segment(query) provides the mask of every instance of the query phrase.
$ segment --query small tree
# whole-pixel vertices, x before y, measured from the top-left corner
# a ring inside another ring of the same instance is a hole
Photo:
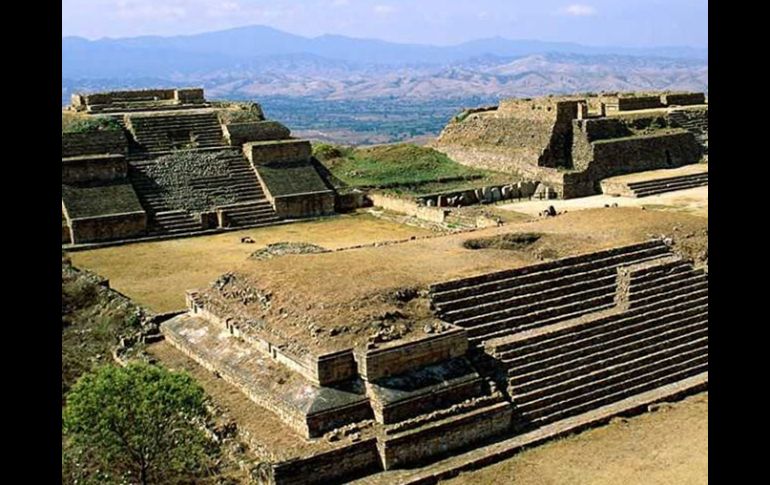
[[[81,376],[66,397],[67,403],[63,413],[63,429],[73,443],[98,462],[98,466],[117,479],[123,477],[142,484],[186,481],[207,474],[214,450],[199,425],[207,416],[203,391],[187,374],[174,372],[146,364],[132,364],[126,367],[106,366]]]

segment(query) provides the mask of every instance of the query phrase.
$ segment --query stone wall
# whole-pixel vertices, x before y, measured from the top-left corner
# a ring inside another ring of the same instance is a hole
[[[71,243],[71,232],[69,227],[66,222],[62,221],[62,238],[61,243],[63,244],[67,244]]]
[[[253,142],[273,140],[282,140],[290,138],[290,130],[281,123],[274,121],[260,121],[262,122],[230,123],[224,125],[224,134],[230,145],[235,146],[239,146],[248,142]]]
[[[593,158],[585,164],[585,168],[596,179],[627,173],[665,168],[671,168],[699,162],[701,154],[701,147],[693,135],[685,130],[677,130],[672,132],[598,141],[593,143]],[[575,168],[584,168],[579,165]]]
[[[175,99],[175,89],[145,89],[143,90],[136,90],[114,91],[86,94],[81,97],[87,105],[109,104],[116,101],[124,102],[137,101],[168,100]]]
[[[614,118],[596,118],[592,119],[573,120],[573,132],[582,131],[590,142],[604,139],[617,138],[631,136],[633,133],[622,119]]]
[[[276,141],[248,142],[243,145],[243,151],[247,158],[255,165],[265,164],[277,162],[299,162],[309,160],[312,154],[310,142],[306,140],[278,140]]]
[[[506,401],[483,409],[454,418],[447,422],[440,422],[433,425],[408,431],[379,442],[378,446],[385,470],[417,465],[438,457],[473,445],[505,432],[510,428],[512,415],[511,406]]]
[[[451,210],[435,207],[428,207],[419,205],[415,200],[406,199],[379,193],[370,193],[369,196],[374,206],[388,210],[401,213],[424,220],[437,223],[444,223]]]
[[[679,106],[705,104],[705,93],[673,93],[671,94],[665,94],[661,96],[661,101],[668,106],[672,106],[676,105]]]
[[[128,151],[128,140],[122,130],[105,130],[88,133],[62,133],[62,158],[67,157],[100,154],[126,154]]]
[[[535,192],[537,182],[529,181],[520,181],[520,182],[502,185],[487,186],[459,191],[453,191],[434,194],[423,195],[416,197],[416,201],[422,206],[437,207],[453,207],[473,205],[483,203],[491,203],[505,200],[527,198],[531,197]]]
[[[108,181],[125,178],[127,175],[127,163],[124,155],[95,155],[76,157],[68,157],[62,159],[62,183],[73,183],[93,181]]]
[[[467,358],[460,357],[417,369],[403,374],[366,383],[367,393],[376,421],[383,424],[397,423],[415,418],[424,419],[424,415],[436,412],[447,413],[452,406],[484,395],[486,391],[483,380]]]
[[[460,121],[452,121],[444,129],[437,139],[436,148],[443,152],[443,147],[479,147],[501,151],[509,161],[509,169],[522,165],[549,167],[569,166],[569,149],[571,145],[571,121],[577,117],[579,101],[575,99],[557,98],[539,98],[535,99],[511,99],[503,100],[496,111],[471,115]]]
[[[205,102],[204,96],[204,92],[202,88],[187,88],[183,89],[178,89],[174,90],[174,99],[181,104],[199,104]]]
[[[629,111],[636,110],[660,108],[665,107],[660,96],[651,95],[649,96],[621,96],[608,98],[605,104],[607,111]]]
[[[70,219],[70,224],[73,244],[102,241],[124,239],[143,235],[146,231],[147,221],[146,212],[138,212],[91,217]]]
[[[333,215],[335,212],[335,195],[333,190],[319,192],[303,193],[273,197],[272,202],[275,210],[278,215],[283,218],[294,218],[315,217],[327,215]]]
[[[357,360],[359,373],[364,379],[371,381],[399,374],[422,367],[465,355],[468,348],[467,334],[464,328],[454,328],[443,332],[417,340],[404,343],[385,344],[380,348],[370,349],[359,353]]]
[[[373,204],[371,200],[364,191],[357,189],[351,190],[343,193],[337,192],[335,203],[335,212],[345,212],[354,210],[360,208],[369,207]]]
[[[271,475],[268,479],[270,484],[281,485],[307,485],[341,483],[354,478],[378,472],[382,469],[375,438],[370,438],[329,451],[308,457],[294,459],[289,461],[273,464],[271,468]]]

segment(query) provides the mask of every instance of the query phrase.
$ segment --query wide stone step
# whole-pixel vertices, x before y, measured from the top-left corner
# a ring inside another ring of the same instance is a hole
[[[520,402],[517,396],[511,396],[518,411],[523,415],[532,418],[537,418],[548,414],[554,411],[556,407],[572,407],[577,403],[595,398],[602,394],[607,394],[628,383],[648,377],[667,373],[673,370],[678,370],[682,367],[689,367],[693,360],[703,359],[708,360],[708,337],[673,348],[669,348],[641,358],[594,372],[580,377],[575,385],[554,393],[525,402]]]
[[[674,191],[683,190],[699,187],[706,186],[709,184],[707,183],[701,183],[699,184],[692,184],[684,185],[676,187],[667,187],[654,190],[650,190],[642,192],[635,192],[635,197],[646,197]]]
[[[522,296],[527,296],[556,287],[562,288],[571,285],[577,285],[589,281],[606,278],[616,278],[617,269],[613,267],[603,267],[598,269],[572,274],[548,280],[527,284],[514,286],[507,288],[440,303],[434,303],[437,313],[442,315],[469,307],[495,303]]]
[[[683,190],[688,188],[708,185],[708,179],[702,179],[700,180],[690,180],[673,183],[663,183],[642,188],[632,189],[634,194],[638,196],[666,191]]]
[[[683,288],[688,288],[695,290],[708,287],[708,276],[705,274],[694,274],[688,275],[684,272],[682,278],[673,279],[662,282],[658,285],[642,289],[638,289],[631,287],[629,293],[629,302],[631,306],[635,306],[637,301],[646,301],[650,298],[657,295],[667,295],[671,292]]]
[[[660,257],[670,252],[663,243],[629,253],[614,254],[607,257],[593,258],[575,263],[563,264],[545,269],[511,276],[489,282],[476,284],[432,294],[431,299],[438,308],[443,308],[446,302],[470,297],[475,295],[508,289],[515,286],[551,280],[564,276],[585,272],[596,269],[622,266]],[[524,267],[523,270],[532,267]]]
[[[695,340],[708,334],[708,315],[698,315],[681,321],[671,322],[654,329],[660,333],[655,336],[648,332],[594,346],[591,353],[573,356],[550,368],[545,363],[537,371],[523,375],[515,374],[509,381],[511,390],[524,401],[538,396],[538,391],[542,395],[556,390],[559,386],[592,372],[619,363],[628,361],[668,347],[674,347]]]
[[[675,263],[665,265],[665,267],[656,268],[656,271],[653,271],[642,274],[636,273],[632,275],[630,286],[641,288],[646,285],[650,285],[654,286],[655,283],[666,279],[679,277],[685,274],[693,272],[692,263],[689,261],[681,260]]]
[[[681,363],[674,364],[669,367],[630,377],[624,382],[600,389],[568,403],[559,403],[537,413],[525,415],[531,426],[536,427],[582,413],[623,399],[627,397],[667,385],[687,378],[708,371],[708,354],[698,356]]]
[[[679,176],[670,177],[654,179],[636,182],[632,182],[628,183],[628,187],[632,189],[640,189],[648,187],[652,187],[667,183],[678,183],[678,182],[695,180],[708,179],[708,171],[703,173],[683,175]]]
[[[443,296],[452,294],[454,290],[461,289],[465,287],[497,282],[514,278],[518,276],[530,275],[564,267],[625,254],[633,253],[647,249],[657,248],[667,252],[667,248],[662,241],[647,241],[647,242],[565,258],[515,269],[489,273],[483,275],[431,285],[430,290],[431,294],[438,302]]]
[[[517,328],[527,324],[534,323],[540,320],[550,320],[554,317],[566,315],[571,315],[582,311],[585,313],[596,311],[596,307],[614,303],[614,293],[610,292],[589,298],[581,299],[577,301],[572,301],[560,306],[552,306],[547,308],[522,315],[518,315],[480,324],[477,324],[471,327],[467,327],[469,336],[476,336],[503,328]]]
[[[469,344],[473,346],[482,345],[487,341],[494,339],[504,338],[517,333],[548,325],[556,324],[565,320],[583,317],[591,313],[606,310],[611,308],[615,305],[612,300],[602,304],[596,304],[592,310],[580,309],[571,313],[553,315],[553,317],[535,321],[528,324],[523,324],[516,327],[499,326],[489,329],[484,333],[469,337]]]
[[[490,312],[503,308],[512,308],[530,304],[534,301],[539,301],[591,289],[609,284],[614,284],[616,279],[616,271],[602,270],[592,278],[574,277],[567,279],[554,280],[537,284],[538,290],[524,293],[520,292],[514,296],[495,299],[490,302],[470,305],[447,311],[436,312],[442,319],[453,321]]]
[[[570,359],[592,351],[596,346],[600,347],[611,342],[620,342],[650,328],[658,328],[703,315],[708,312],[708,303],[703,301],[695,305],[686,301],[679,305],[671,307],[671,311],[661,310],[626,316],[626,313],[615,314],[613,319],[599,323],[586,329],[575,329],[575,336],[569,339],[564,338],[547,341],[536,346],[525,348],[526,352],[517,353],[513,349],[502,353],[498,358],[507,369],[510,377],[527,375],[538,370],[542,367],[555,366]]]
[[[580,318],[573,322],[567,321],[556,325],[554,329],[545,326],[533,336],[523,334],[519,337],[497,342],[488,350],[501,359],[510,359],[524,357],[530,354],[541,353],[546,349],[567,345],[571,342],[576,342],[587,336],[597,335],[607,331],[613,330],[619,326],[634,323],[672,313],[688,310],[699,305],[708,305],[708,291],[702,291],[697,294],[686,293],[671,296],[665,299],[658,299],[628,310],[624,312],[612,311],[593,319]]]
[[[698,281],[694,281],[692,284],[669,290],[665,295],[655,294],[648,296],[636,296],[630,303],[630,308],[635,310],[640,308],[643,309],[649,305],[653,305],[657,302],[664,301],[670,301],[675,298],[680,299],[688,296],[693,299],[700,298],[708,298],[708,282]]]
[[[611,284],[597,287],[589,286],[589,289],[573,293],[563,294],[558,294],[553,297],[544,297],[535,303],[530,302],[522,305],[514,305],[508,308],[461,319],[449,319],[449,321],[458,325],[465,327],[471,327],[503,318],[508,319],[531,314],[543,310],[547,310],[551,308],[560,308],[576,302],[582,302],[599,297],[608,296],[613,300],[616,286],[613,280]],[[532,298],[536,298],[535,294]]]

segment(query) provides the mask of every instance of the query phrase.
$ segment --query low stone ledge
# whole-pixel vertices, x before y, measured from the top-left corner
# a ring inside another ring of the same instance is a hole
[[[411,370],[419,368],[465,355],[468,349],[468,339],[466,329],[456,327],[438,334],[417,340],[383,345],[382,347],[360,351],[357,356],[359,373],[365,380],[370,381],[401,374]]]

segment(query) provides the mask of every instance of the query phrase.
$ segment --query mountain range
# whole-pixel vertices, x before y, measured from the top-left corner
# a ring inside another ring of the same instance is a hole
[[[451,46],[405,44],[332,35],[309,38],[291,34],[263,26],[251,26],[209,33],[169,37],[149,36],[129,38],[89,40],[77,37],[63,37],[62,42],[62,95],[64,103],[72,91],[182,85],[204,86],[209,97],[239,99],[267,96],[294,96],[333,100],[390,97],[427,99],[478,96],[531,96],[549,93],[653,89],[682,89],[708,91],[708,49],[685,47],[638,48],[585,46],[581,44],[497,38],[482,39]]]

